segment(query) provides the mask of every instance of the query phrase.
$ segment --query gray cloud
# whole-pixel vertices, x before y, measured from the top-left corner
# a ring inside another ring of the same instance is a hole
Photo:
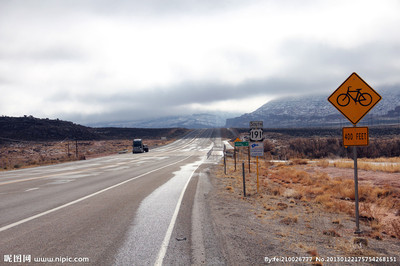
[[[54,116],[80,122],[88,120],[111,120],[153,117],[196,112],[187,106],[201,105],[205,109],[210,105],[229,100],[245,100],[255,96],[268,96],[272,97],[318,93],[328,94],[338,87],[352,72],[356,72],[373,86],[395,86],[400,83],[400,39],[392,33],[398,28],[398,21],[389,16],[387,21],[368,24],[378,27],[373,30],[361,23],[362,30],[371,31],[371,37],[354,43],[336,42],[315,30],[323,27],[317,23],[312,23],[310,31],[304,30],[309,15],[314,16],[314,1],[299,2],[294,0],[270,1],[257,1],[225,0],[221,1],[205,0],[157,0],[141,1],[119,0],[38,0],[31,1],[0,1],[0,86],[10,85],[7,89],[15,100],[17,105],[26,107],[31,104],[29,93],[34,90],[42,91],[43,99],[36,99],[36,105],[22,112],[29,114],[29,110],[47,109]],[[262,16],[271,9],[279,13],[274,26]],[[328,14],[326,1],[319,1],[316,6],[323,8],[324,14]],[[262,13],[247,8],[261,3]],[[249,16],[237,11],[245,6]],[[188,27],[180,27],[179,21],[187,23]],[[25,96],[25,102],[18,102],[21,95]],[[0,111],[9,112],[15,106]],[[348,31],[356,36],[359,32]],[[331,27],[337,34],[334,23]],[[253,21],[252,13],[258,18]],[[292,22],[290,15],[296,16]],[[381,18],[387,18],[383,12]],[[374,6],[368,1],[367,6]]]
[[[5,60],[12,60],[21,62],[24,61],[48,62],[51,61],[55,62],[58,61],[77,61],[77,62],[85,60],[86,56],[78,49],[72,47],[64,46],[49,46],[51,47],[30,48],[23,51],[0,51],[0,59]]]
[[[151,15],[164,16],[175,16],[178,14],[183,15],[207,13],[208,14],[222,10],[236,9],[250,4],[253,2],[260,2],[260,0],[250,0],[246,1],[236,0],[220,0],[216,1],[212,0],[147,0],[145,1],[137,0],[52,0],[38,0],[34,1],[24,1],[23,5],[18,1],[2,1],[0,5],[5,13],[14,12],[21,13],[25,13],[25,10],[33,10],[46,16],[65,15],[71,13],[79,14],[80,13],[88,13],[104,15],[123,15],[130,16],[134,15],[147,16]]]
[[[397,74],[400,70],[400,43],[389,43],[376,41],[365,43],[356,47],[350,48],[342,48],[324,43],[313,42],[301,40],[292,40],[286,42],[281,48],[281,53],[290,63],[287,68],[288,73],[296,73],[296,80],[301,80],[301,76],[305,79],[318,79],[322,83],[328,85],[333,85],[349,75],[353,72],[355,72],[379,84],[387,83],[389,77],[397,77],[390,83],[400,83],[400,78]]]
[[[206,106],[215,102],[230,100],[238,100],[265,94],[277,96],[304,94],[304,91],[320,93],[320,84],[300,83],[291,80],[269,79],[264,80],[249,80],[237,85],[231,85],[227,84],[206,82],[202,83],[192,83],[186,82],[174,87],[149,89],[141,92],[129,92],[104,95],[93,92],[89,94],[85,93],[78,96],[75,94],[64,92],[55,94],[48,98],[47,101],[55,102],[60,101],[81,101],[90,106],[106,106],[108,110],[101,114],[97,115],[79,115],[85,110],[79,110],[69,116],[80,121],[89,122],[95,122],[102,119],[107,121],[120,120],[136,120],[133,118],[150,118],[181,114],[189,114],[197,111],[195,110],[189,110],[187,106],[191,104],[201,104]]]

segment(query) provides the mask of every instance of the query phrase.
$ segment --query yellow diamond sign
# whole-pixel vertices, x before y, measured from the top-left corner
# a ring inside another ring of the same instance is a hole
[[[360,77],[354,72],[337,88],[327,100],[338,109],[349,121],[355,125],[381,100],[381,96]]]

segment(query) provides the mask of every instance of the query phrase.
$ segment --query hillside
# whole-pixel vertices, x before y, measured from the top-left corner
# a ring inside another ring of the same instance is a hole
[[[95,128],[87,127],[70,122],[61,120],[41,119],[30,116],[18,117],[4,117],[0,117],[0,141],[14,140],[35,141],[49,141],[69,139],[70,140],[96,140],[119,139],[146,138],[175,137],[185,134],[188,130],[181,128],[146,129],[134,128]]]
[[[255,121],[259,120],[264,121],[264,128],[271,128],[308,127],[334,126],[349,123],[327,100],[329,95],[305,95],[307,96],[289,97],[281,98],[273,100],[265,104],[253,112],[245,114],[239,117],[227,119],[226,127],[249,127],[249,121]],[[400,109],[400,92],[395,89],[381,90],[380,92],[382,99],[372,110],[369,114],[364,117],[360,124],[368,125],[387,124],[396,124],[400,123],[399,115]]]
[[[223,113],[213,114],[202,113],[200,114],[196,114],[175,116],[171,116],[156,118],[139,120],[131,121],[121,121],[103,122],[91,124],[88,124],[88,126],[101,127],[118,127],[141,128],[187,128],[191,129],[206,128],[216,128],[224,126],[227,118],[230,117],[228,114]]]
[[[67,121],[46,119],[41,119],[30,116],[26,116],[22,117],[0,117],[0,138],[7,139],[32,141],[55,140],[62,140],[67,138],[71,139],[86,140],[96,140],[101,139],[100,135],[93,132],[90,128],[72,123]]]

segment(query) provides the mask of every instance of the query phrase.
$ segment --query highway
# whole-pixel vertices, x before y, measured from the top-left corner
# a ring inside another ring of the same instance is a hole
[[[151,149],[149,153],[137,154],[120,154],[83,161],[4,172],[0,172],[0,263],[33,263],[38,261],[51,265],[64,263],[100,265],[144,265],[181,264],[193,263],[191,246],[194,242],[201,251],[201,241],[189,240],[192,234],[197,235],[200,240],[205,229],[196,230],[196,224],[192,224],[191,216],[200,217],[199,208],[193,210],[200,168],[207,164],[217,162],[220,158],[222,144],[217,130],[196,130],[183,138],[165,146]],[[177,232],[176,223],[187,229],[184,236]],[[186,242],[185,246],[179,249],[172,248],[178,242]]]

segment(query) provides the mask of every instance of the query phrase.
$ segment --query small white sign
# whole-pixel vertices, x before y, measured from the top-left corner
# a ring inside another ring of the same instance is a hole
[[[252,121],[249,123],[250,127],[250,128],[255,129],[262,129],[263,127],[263,121]]]
[[[257,156],[264,156],[264,149],[263,142],[254,142],[250,143],[250,155],[254,157]]]

